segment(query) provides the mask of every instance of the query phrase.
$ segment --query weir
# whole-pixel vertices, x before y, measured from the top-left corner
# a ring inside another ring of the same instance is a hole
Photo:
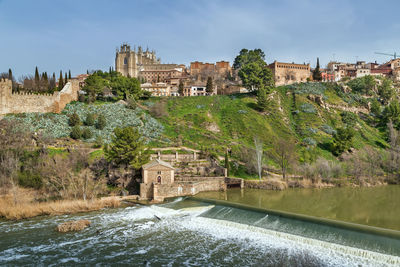
[[[215,205],[227,206],[230,207],[247,210],[264,213],[281,217],[324,225],[341,228],[349,230],[356,231],[364,233],[384,236],[400,240],[400,231],[393,230],[370,226],[340,221],[300,214],[264,208],[250,206],[245,204],[235,203],[223,200],[219,200],[196,197],[188,197],[188,199],[208,203]]]
[[[0,231],[2,238],[0,245],[0,261],[4,265],[74,265],[78,264],[91,265],[101,264],[106,265],[132,265],[145,262],[152,266],[168,265],[173,266],[189,265],[198,266],[283,266],[400,266],[400,240],[330,227],[249,210],[227,206],[215,205],[189,198],[180,197],[166,204],[147,206],[135,206],[76,215],[70,215],[55,217],[45,217],[24,221],[20,223],[0,221]],[[79,219],[89,219],[93,225],[78,234],[62,235],[54,231],[54,227],[61,221]]]

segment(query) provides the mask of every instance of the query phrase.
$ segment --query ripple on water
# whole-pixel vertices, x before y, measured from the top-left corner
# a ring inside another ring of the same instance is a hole
[[[400,262],[398,258],[321,241],[238,223],[202,217],[201,213],[213,207],[200,207],[175,210],[157,206],[119,208],[111,212],[101,213],[91,213],[80,216],[69,216],[33,221],[28,228],[24,228],[24,224],[18,225],[23,233],[17,243],[13,243],[12,239],[18,231],[6,233],[5,243],[0,243],[0,262],[10,265],[20,265],[38,263],[42,265],[55,264],[73,264],[78,258],[80,263],[92,265],[98,263],[106,265],[119,264],[147,263],[151,265],[206,265],[210,266],[233,265],[258,265],[286,263],[302,266],[356,266],[360,263],[364,266],[388,265]],[[54,226],[60,221],[82,217],[92,220],[92,227],[78,233],[61,234],[54,232]],[[231,215],[232,209],[221,209],[218,213],[223,216]],[[1,232],[8,224],[0,224]],[[270,219],[266,215],[260,222]]]

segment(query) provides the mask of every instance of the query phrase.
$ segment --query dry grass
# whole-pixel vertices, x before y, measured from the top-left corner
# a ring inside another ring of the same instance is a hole
[[[0,217],[12,220],[17,220],[29,218],[42,215],[53,215],[70,214],[82,212],[96,211],[105,208],[114,208],[120,206],[120,201],[116,198],[97,199],[85,201],[81,200],[64,200],[48,202],[35,202],[33,196],[33,191],[18,189],[17,198],[16,198],[10,193],[0,196]],[[15,203],[15,198],[18,201]]]
[[[260,189],[275,190],[285,190],[288,186],[286,182],[281,179],[277,178],[269,178],[269,179],[258,181],[260,180],[245,180],[245,187],[248,188]]]
[[[79,231],[84,229],[89,226],[90,226],[91,222],[88,220],[78,220],[76,221],[71,221],[63,223],[57,226],[56,231],[64,233],[74,231]]]

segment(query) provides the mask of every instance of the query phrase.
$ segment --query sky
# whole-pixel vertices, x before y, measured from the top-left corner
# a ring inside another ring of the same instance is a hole
[[[315,64],[318,56],[323,66],[332,60],[351,62],[358,60],[385,62],[391,57],[378,55],[373,52],[400,53],[400,0],[329,0],[267,0],[261,1],[245,0],[133,0],[129,1],[117,0],[62,0],[0,0],[0,72],[5,72],[12,68],[14,76],[33,74],[36,65],[40,72],[48,71],[48,73],[71,70],[74,75],[97,69],[108,70],[109,66],[114,66],[115,50],[124,42],[134,45],[156,50],[157,55],[165,63],[189,64],[193,61],[213,62],[223,60],[232,62],[242,48],[252,49],[260,48],[265,52],[267,64],[276,61]]]

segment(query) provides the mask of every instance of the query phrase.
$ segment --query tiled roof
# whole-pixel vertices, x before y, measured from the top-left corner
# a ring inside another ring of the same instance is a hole
[[[158,165],[161,165],[168,168],[173,169],[174,169],[170,164],[166,162],[159,159],[154,159],[154,160],[142,166],[142,167],[144,170]]]

